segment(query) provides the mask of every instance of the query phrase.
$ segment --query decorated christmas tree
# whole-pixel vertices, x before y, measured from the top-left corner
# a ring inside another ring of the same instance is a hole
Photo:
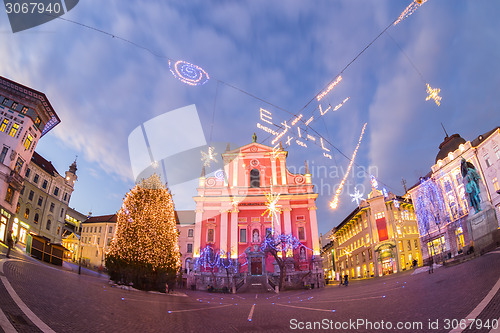
[[[106,258],[106,265],[111,279],[118,283],[131,284],[136,288],[147,290],[165,290],[165,284],[174,281],[181,264],[173,200],[168,188],[162,184],[160,178],[154,174],[136,185],[125,197],[121,208],[117,215],[117,224],[116,231]]]

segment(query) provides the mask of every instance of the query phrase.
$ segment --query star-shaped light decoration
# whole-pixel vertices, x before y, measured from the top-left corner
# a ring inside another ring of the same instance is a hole
[[[356,188],[354,194],[350,194],[350,195],[352,198],[352,202],[356,201],[356,203],[358,206],[361,200],[364,200],[363,195],[364,194],[360,193]]]
[[[278,214],[280,213],[281,209],[280,210],[281,205],[278,205],[279,197],[280,199],[280,194],[275,194],[271,192],[272,193],[267,193],[265,194],[267,201],[266,205],[267,209],[260,215],[263,216],[267,213],[269,217],[273,216],[273,221],[276,221],[278,224]]]
[[[201,151],[202,156],[201,160],[203,161],[203,165],[207,167],[210,167],[211,163],[211,161],[217,162],[216,158],[217,154],[214,147],[209,146],[208,149],[208,153],[206,153],[203,151]]]
[[[427,86],[427,93],[430,94],[426,97],[426,101],[433,99],[438,106],[440,106],[440,102],[442,98],[438,95],[440,91],[440,89],[439,88],[435,88],[433,89],[428,83]]]
[[[153,168],[153,169],[157,169],[159,164],[158,161],[156,161],[156,160],[151,163],[151,164]]]
[[[401,14],[398,18],[394,23],[393,25],[396,25],[400,22],[415,12],[421,5],[427,1],[428,0],[414,0]]]

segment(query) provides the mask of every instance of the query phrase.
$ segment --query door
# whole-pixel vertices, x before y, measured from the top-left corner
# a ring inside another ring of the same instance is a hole
[[[262,258],[260,257],[255,257],[251,258],[251,275],[262,275]]]

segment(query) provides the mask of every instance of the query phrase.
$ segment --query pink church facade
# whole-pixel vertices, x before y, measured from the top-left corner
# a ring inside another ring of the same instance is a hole
[[[287,152],[282,149],[275,150],[268,146],[254,142],[234,150],[227,150],[222,155],[225,167],[214,177],[205,177],[204,172],[199,180],[197,195],[194,199],[196,203],[196,213],[193,254],[196,261],[207,247],[220,253],[220,257],[234,263],[234,273],[242,273],[250,275],[259,275],[276,273],[277,267],[271,254],[266,256],[261,247],[268,233],[291,235],[300,241],[300,245],[283,255],[295,259],[294,269],[300,271],[310,270],[314,258],[319,258],[320,251],[315,202],[318,195],[314,191],[307,165],[305,174],[292,174],[286,167]],[[276,198],[279,193],[275,214],[268,214],[269,194]]]

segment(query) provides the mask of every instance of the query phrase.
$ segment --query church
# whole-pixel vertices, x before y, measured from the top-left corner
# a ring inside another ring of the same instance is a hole
[[[279,275],[279,268],[274,257],[263,250],[266,237],[279,235],[292,239],[294,245],[277,254],[286,261],[287,282],[292,285],[303,285],[314,276],[314,281],[324,281],[322,277],[313,274],[322,274],[315,201],[318,195],[314,190],[307,164],[305,166],[305,174],[293,174],[286,168],[287,153],[280,144],[274,148],[258,143],[254,134],[253,142],[239,148],[230,150],[229,144],[222,156],[224,167],[212,177],[206,177],[204,168],[199,181],[199,186],[195,197],[196,207],[193,254],[194,274],[199,288],[212,284],[218,284],[231,287],[231,283],[238,284],[236,279],[241,278],[240,286],[247,282],[247,277],[255,277],[252,281],[261,280],[263,285],[268,284],[274,289],[272,277]],[[233,275],[231,280],[228,271]],[[256,277],[266,277],[260,280]]]

